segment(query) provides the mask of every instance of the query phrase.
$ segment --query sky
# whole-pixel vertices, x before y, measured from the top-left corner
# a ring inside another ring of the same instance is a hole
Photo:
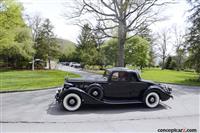
[[[67,13],[63,4],[63,2],[70,1],[72,0],[17,0],[22,3],[24,7],[24,14],[32,15],[37,14],[44,18],[49,18],[52,23],[54,26],[54,31],[57,36],[57,37],[70,40],[71,41],[76,42],[77,38],[77,37],[80,33],[80,27],[70,24],[67,21],[65,17],[64,19],[63,13]],[[186,0],[178,0],[178,3],[173,5],[168,6],[164,12],[161,14],[164,14],[169,19],[164,21],[158,22],[150,27],[154,33],[158,32],[164,29],[170,28],[171,26],[175,25],[180,29],[185,29],[187,25],[186,23],[187,17],[187,13],[185,12],[189,9],[189,5],[186,2]]]

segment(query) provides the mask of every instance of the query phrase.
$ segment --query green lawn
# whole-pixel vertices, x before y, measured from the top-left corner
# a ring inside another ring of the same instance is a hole
[[[69,77],[76,78],[74,77],[79,77],[81,76],[72,73],[55,70],[37,70],[35,71],[0,71],[1,81],[1,86],[0,91],[12,91],[19,90],[17,91],[24,90],[32,90],[48,88],[52,87],[61,86],[64,82],[64,77],[68,76]],[[200,82],[198,81],[197,80],[198,76],[197,74],[193,72],[175,71],[170,70],[150,69],[144,69],[141,75],[143,79],[157,81],[155,82],[171,83],[176,84],[191,85],[200,86]],[[93,71],[91,72],[95,72],[99,74],[103,74],[103,71]]]
[[[80,77],[79,75],[67,72],[56,70],[40,70],[30,71],[24,70],[26,71],[0,71],[1,81],[1,86],[0,91],[5,91],[24,90],[31,90],[47,88],[53,87],[60,86],[64,83],[64,77],[68,76],[69,77],[75,78],[76,77]]]
[[[200,81],[197,81],[198,77],[198,75],[196,73],[192,72],[177,71],[173,70],[164,70],[158,69],[154,68],[156,69],[144,69],[141,74],[141,77],[146,80],[151,80],[156,82],[169,83],[176,84],[189,85],[200,86]],[[87,71],[99,74],[103,74],[104,71],[100,70],[87,70]]]
[[[200,82],[196,80],[198,79],[198,77],[197,73],[191,72],[180,71],[168,70],[152,69],[145,69],[143,70],[141,75],[143,79],[156,81],[157,82],[169,83],[178,84],[189,85],[200,86]]]

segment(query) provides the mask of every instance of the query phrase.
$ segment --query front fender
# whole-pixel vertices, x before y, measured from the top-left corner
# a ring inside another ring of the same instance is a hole
[[[62,100],[67,94],[71,93],[75,93],[79,95],[80,97],[82,92],[83,94],[84,92],[84,91],[78,88],[74,87],[70,87],[67,89],[63,89],[61,93],[59,95],[59,100]]]
[[[75,93],[79,95],[81,97],[82,101],[83,102],[89,104],[102,104],[102,101],[99,100],[91,96],[84,91],[78,88],[74,87],[71,87],[67,89],[62,92],[61,93],[59,96],[59,100],[57,101],[62,102],[63,98],[68,94],[71,93]]]
[[[164,101],[168,100],[171,96],[172,97],[169,93],[167,93],[164,89],[159,86],[155,85],[150,86],[147,90],[146,89],[143,95],[143,101],[145,97],[148,93],[153,92],[159,93],[157,94],[159,95],[161,100]]]

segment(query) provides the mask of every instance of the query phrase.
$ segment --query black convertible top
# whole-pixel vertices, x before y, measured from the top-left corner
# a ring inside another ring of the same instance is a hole
[[[138,74],[140,73],[139,70],[133,70],[123,67],[113,67],[115,68],[106,69],[111,72],[116,71],[123,71],[130,72],[134,72]]]
[[[115,71],[118,72],[122,71],[125,72],[131,73],[135,73],[138,79],[141,80],[140,71],[138,70],[133,70],[123,67],[113,67],[115,68],[105,69],[110,72],[108,73],[111,73]]]

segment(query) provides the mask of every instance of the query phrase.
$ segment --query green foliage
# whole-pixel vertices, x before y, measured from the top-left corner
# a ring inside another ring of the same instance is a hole
[[[138,66],[142,69],[144,67],[148,64],[149,56],[149,45],[148,41],[147,41],[141,37],[137,36],[131,38],[126,42],[125,47],[125,58],[126,64],[132,65],[134,66]],[[104,61],[106,65],[115,65],[117,60],[117,39],[111,39],[107,41],[102,47]]]
[[[91,29],[89,25],[90,24],[85,24],[82,29],[81,33],[78,38],[78,44],[77,48],[80,49],[85,49],[89,50],[91,48],[96,47],[96,43],[95,38]]]
[[[192,23],[192,25],[189,29],[190,32],[189,33],[187,39],[187,43],[188,41],[189,47],[190,55],[188,63],[189,61],[192,67],[193,66],[194,69],[199,73],[200,73],[200,12],[199,14],[200,10],[200,2],[197,0],[187,0],[190,1],[193,7],[192,9],[193,13],[190,17],[189,19]]]
[[[70,41],[62,39],[58,39],[57,37],[57,42],[60,47],[59,50],[61,54],[59,57],[59,61],[61,62],[68,61],[73,61],[72,59],[73,55],[72,57],[73,52],[75,52],[75,48],[76,44]]]
[[[81,34],[79,36],[78,40],[78,44],[76,48],[76,53],[75,51],[72,55],[73,58],[79,62],[82,62],[83,64],[92,65],[102,65],[101,50],[97,48],[97,44],[95,36],[92,31],[89,25],[87,23],[83,28]]]
[[[175,60],[172,60],[170,64],[169,69],[175,70],[176,68],[177,70],[177,64]]]
[[[118,43],[117,39],[111,39],[106,42],[105,43],[101,48],[102,50],[102,57],[104,61],[104,64],[109,65],[115,66],[114,65],[116,64],[117,60],[117,43]]]
[[[53,27],[48,19],[45,20],[39,27],[38,35],[33,39],[33,36],[30,29],[27,27],[23,19],[22,15],[23,7],[19,3],[14,0],[4,0],[0,2],[0,53],[1,57],[2,57],[0,61],[2,65],[6,67],[19,68],[28,68],[31,64],[28,62],[32,61],[33,55],[36,59],[40,59],[44,61],[49,60],[56,58],[60,55],[60,50],[55,36],[53,32]],[[32,43],[32,40],[36,41]]]
[[[172,57],[170,56],[168,56],[166,60],[165,67],[163,68],[168,69],[170,69],[170,65],[172,61]]]
[[[187,66],[184,65],[186,61],[187,56],[186,55],[186,50],[183,48],[179,48],[181,49],[177,49],[176,52],[175,60],[177,65],[177,70],[182,70]]]
[[[22,9],[23,9],[21,5],[13,0],[4,0],[0,2],[1,7],[0,10],[0,50],[1,62],[4,62],[1,65],[18,68],[16,67],[24,67],[28,66],[28,62],[34,52],[33,48],[32,47],[32,41],[31,34],[30,30],[26,27],[24,21],[22,17]],[[27,63],[22,63],[25,62]]]
[[[148,66],[151,67],[155,65],[155,61],[154,61],[156,57],[154,50],[154,44],[155,38],[153,37],[151,29],[149,29],[148,24],[144,23],[142,24],[141,25],[138,30],[138,34],[137,35],[148,41],[149,45],[149,53]]]
[[[42,24],[39,31],[38,38],[37,36],[36,41],[37,45],[35,46],[36,52],[35,58],[38,59],[42,59],[44,61],[48,60],[49,61],[55,58],[58,58],[59,54],[60,54],[59,49],[59,44],[58,46],[56,38],[53,32],[53,27],[49,19],[45,19],[45,20]]]
[[[165,67],[163,68],[167,69],[176,70],[178,66],[176,60],[175,61],[176,57],[177,56],[171,57],[173,56],[168,56],[166,60]]]
[[[126,64],[137,65],[135,66],[140,66],[141,69],[147,65],[148,64],[149,54],[149,45],[148,41],[147,41],[144,39],[138,36],[134,36],[136,37],[133,37],[126,42],[125,49],[125,56]]]
[[[130,39],[126,42],[125,49],[126,64],[128,64],[140,66],[142,67],[145,66],[148,61],[147,59],[148,57],[148,42],[140,37],[137,36]],[[117,39],[110,39],[102,46],[102,50],[104,55],[106,65],[115,65],[117,60]]]
[[[4,37],[0,38],[0,54],[5,65],[13,67],[20,67],[27,66],[27,64],[24,64],[23,66],[22,62],[29,62],[27,61],[31,59],[33,52],[34,54],[34,50],[32,47],[32,41],[30,33],[30,30],[27,28],[15,28],[15,32],[11,31],[11,30],[6,33],[11,33],[8,35],[9,34],[4,34]]]
[[[22,17],[22,12],[23,8],[21,4],[20,4],[14,0],[1,0],[0,3],[0,27],[3,29],[7,29],[5,30],[12,29],[18,27],[24,27],[25,25],[24,21]]]

